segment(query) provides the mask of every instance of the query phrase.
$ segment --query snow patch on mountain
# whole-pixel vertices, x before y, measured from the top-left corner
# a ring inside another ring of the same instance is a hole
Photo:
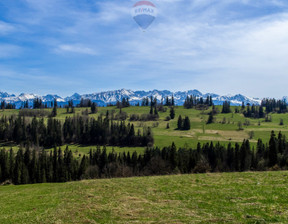
[[[193,90],[172,92],[168,90],[163,90],[141,91],[136,91],[125,89],[119,89],[121,90],[106,91],[97,93],[85,94],[81,94],[75,93],[71,96],[63,98],[57,95],[49,94],[45,96],[41,96],[34,94],[30,94],[22,93],[18,96],[4,92],[0,92],[0,100],[8,103],[12,103],[16,104],[17,109],[22,106],[24,102],[28,100],[30,106],[32,105],[34,99],[39,98],[45,103],[53,102],[55,98],[61,105],[68,104],[68,101],[72,100],[75,105],[79,103],[82,99],[89,99],[96,103],[100,106],[104,106],[110,103],[115,103],[122,100],[124,98],[129,98],[131,104],[141,103],[144,98],[153,96],[155,98],[160,102],[161,100],[165,101],[166,97],[172,98],[170,97],[173,95],[176,104],[182,106],[187,96],[203,97],[205,101],[208,96],[212,96],[213,101],[215,105],[222,105],[224,101],[230,101],[232,105],[238,106],[243,104],[241,103],[253,105],[252,104],[258,105],[261,103],[261,99],[257,98],[249,97],[239,94],[235,95],[230,94],[221,96],[217,94],[213,93],[206,93],[204,94],[199,91],[195,89]],[[283,99],[288,99],[287,97],[283,97]]]

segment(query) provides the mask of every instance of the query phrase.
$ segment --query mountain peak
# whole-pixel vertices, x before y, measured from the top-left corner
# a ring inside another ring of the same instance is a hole
[[[202,94],[199,90],[195,89],[191,90],[183,91],[172,92],[168,90],[159,90],[155,89],[151,91],[135,91],[128,89],[122,88],[122,89],[81,95],[77,93],[75,93],[71,96],[63,98],[57,95],[49,94],[45,96],[39,96],[35,94],[28,94],[22,93],[18,96],[10,95],[7,93],[0,92],[0,100],[15,104],[19,108],[25,100],[28,100],[31,104],[35,98],[39,98],[43,100],[43,102],[50,102],[56,100],[64,105],[68,103],[69,100],[73,100],[74,104],[78,104],[82,98],[91,100],[99,105],[104,106],[110,103],[114,103],[128,97],[132,105],[142,101],[144,98],[152,96],[156,98],[159,101],[168,97],[170,98],[173,94],[176,105],[183,105],[184,102],[187,96],[192,95],[197,97],[201,97],[205,98],[208,96],[212,96],[213,101],[215,105],[222,105],[224,101],[230,101],[232,105],[241,105],[242,102],[247,103],[258,105],[261,103],[261,99],[249,97],[247,97],[241,94],[231,95],[232,94],[219,96],[219,95],[214,93],[210,93]]]

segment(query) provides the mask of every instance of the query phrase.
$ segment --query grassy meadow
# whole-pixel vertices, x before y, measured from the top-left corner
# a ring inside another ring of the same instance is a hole
[[[214,116],[215,120],[212,124],[206,124],[208,117],[208,112],[211,111],[211,108],[205,111],[193,109],[186,109],[181,106],[175,107],[176,114],[174,119],[166,122],[166,117],[169,116],[169,107],[166,112],[159,112],[159,120],[143,122],[140,121],[132,122],[137,130],[138,129],[142,130],[144,126],[152,128],[154,139],[155,140],[154,145],[161,148],[170,145],[171,145],[174,141],[177,147],[190,147],[195,148],[198,142],[203,143],[212,141],[222,143],[220,144],[236,143],[236,142],[240,143],[245,139],[250,139],[249,133],[253,131],[254,135],[250,140],[252,146],[256,144],[259,137],[265,142],[269,141],[271,130],[274,130],[277,134],[280,130],[284,134],[288,135],[288,114],[271,114],[272,122],[265,122],[265,119],[254,119],[246,118],[240,113],[218,114]],[[191,129],[188,131],[182,131],[176,130],[177,126],[177,119],[180,114],[182,117],[189,116],[191,123]],[[65,108],[59,108],[58,110],[56,119],[64,121],[67,116],[81,115],[86,109],[91,110],[88,108],[75,108],[75,114],[67,113]],[[126,122],[129,122],[129,116],[132,114],[145,114],[149,113],[150,109],[149,107],[133,107],[135,106],[122,109],[128,116]],[[88,153],[91,148],[95,148],[95,146],[69,145],[69,147],[74,153],[77,156]],[[96,118],[101,114],[105,116],[107,110],[116,114],[121,110],[115,107],[98,107],[98,113],[88,115]],[[144,147],[135,147],[137,148],[122,147],[124,148],[107,146],[107,150],[110,151],[114,149],[116,152],[131,151],[136,151],[140,153],[144,151]],[[18,114],[18,110],[4,110],[0,112],[0,116],[7,115]],[[7,148],[18,148],[14,144],[0,143]],[[238,122],[242,122],[244,130],[239,130],[238,126]],[[283,119],[284,125],[280,126],[280,119]],[[217,106],[218,110],[221,111],[222,106]],[[245,127],[244,123],[248,121],[249,125]],[[167,130],[167,123],[169,123],[170,128]],[[236,107],[231,107],[232,111],[234,111]],[[66,145],[61,147],[66,148]],[[45,109],[50,111],[52,109]]]
[[[103,223],[222,223],[287,223],[288,217],[288,171],[279,171],[275,172],[218,173],[125,178],[86,180],[76,182],[24,185],[18,185],[0,186],[0,223]],[[154,139],[154,145],[160,147],[168,146],[173,142],[179,147],[196,147],[198,142],[204,143],[212,141],[224,144],[240,142],[249,138],[249,134],[252,130],[255,134],[250,141],[255,147],[258,137],[268,143],[271,130],[287,134],[288,114],[271,114],[272,122],[267,122],[263,119],[247,119],[241,114],[216,114],[214,124],[206,124],[209,110],[203,111],[192,109],[187,110],[182,107],[176,107],[176,115],[174,120],[166,121],[166,118],[169,114],[169,109],[165,112],[159,112],[159,121],[138,122],[132,122],[137,130],[146,126],[152,127]],[[178,115],[189,116],[191,123],[191,131],[176,131]],[[76,157],[80,157],[96,146],[74,145],[68,145]],[[149,107],[130,107],[121,109],[128,114],[127,122],[129,122],[129,115],[149,113]],[[143,152],[145,147],[132,148],[107,146],[108,151],[115,150],[116,152],[131,151]],[[115,107],[100,107],[97,114],[88,116],[98,117],[101,113],[105,116],[107,110],[119,113],[119,109]],[[74,115],[66,113],[66,109],[59,108],[56,119],[64,121],[65,117]],[[18,110],[5,110],[0,112],[0,116],[18,114]],[[18,146],[8,142],[1,142],[1,147],[18,149]],[[239,121],[243,123],[250,123],[240,131],[237,125]],[[75,108],[75,115],[80,114],[87,108]],[[280,119],[283,119],[284,125],[280,126]],[[170,128],[165,128],[169,122]],[[221,106],[217,107],[221,112]],[[66,148],[66,144],[60,148]],[[233,112],[236,107],[232,107]]]
[[[215,173],[167,176],[142,177],[111,179],[88,180],[76,182],[11,186],[0,186],[0,223],[102,223],[203,223],[287,223],[288,217],[288,171],[279,171],[278,172],[238,173]]]

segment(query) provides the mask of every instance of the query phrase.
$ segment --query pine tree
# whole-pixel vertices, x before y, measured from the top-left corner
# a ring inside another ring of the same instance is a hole
[[[154,115],[157,117],[159,117],[157,107],[155,105],[154,110]]]
[[[55,98],[54,99],[54,103],[53,105],[56,109],[58,106],[57,99]]]
[[[173,119],[175,118],[175,111],[173,105],[170,109],[170,118]]]
[[[51,114],[52,117],[56,117],[57,115],[57,108],[55,107],[54,106]]]
[[[94,101],[91,105],[91,113],[94,114],[97,112],[96,104]]]
[[[212,111],[209,115],[208,119],[207,124],[209,124],[213,123],[214,117],[213,118],[213,114]]]
[[[84,155],[82,158],[79,169],[78,174],[78,179],[83,179],[84,177],[85,172],[88,166],[88,160],[86,156]]]
[[[174,142],[172,142],[171,151],[170,158],[170,162],[172,171],[174,171],[177,166],[177,150],[176,146]]]
[[[150,109],[150,110],[149,114],[152,115],[153,115],[153,106],[151,104]]]
[[[231,112],[230,107],[230,102],[229,101],[225,101],[224,103],[223,101],[222,113],[230,113]]]
[[[209,96],[209,106],[213,106],[213,103],[212,96]]]
[[[177,123],[177,128],[178,130],[182,130],[183,124],[182,118],[181,115],[179,115]]]
[[[165,106],[170,106],[171,104],[169,99],[167,95],[165,102]]]
[[[1,101],[1,105],[0,106],[3,111],[5,108],[5,101]]]
[[[174,96],[172,94],[171,105],[174,106],[175,106]]]
[[[273,132],[272,130],[271,135],[269,142],[269,154],[268,152],[269,158],[269,166],[272,167],[276,164],[277,164],[277,142],[274,131]]]
[[[186,116],[184,120],[183,126],[183,130],[190,130],[190,121],[188,116]]]

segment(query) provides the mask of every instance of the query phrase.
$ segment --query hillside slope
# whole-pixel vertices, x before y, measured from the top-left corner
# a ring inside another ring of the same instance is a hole
[[[185,175],[154,177],[144,177],[121,179],[110,179],[94,180],[56,184],[41,184],[17,186],[0,186],[0,223],[124,223],[222,223],[226,222],[233,223],[285,223],[288,219],[288,203],[287,199],[288,181],[288,172],[263,172],[261,173],[246,173],[204,174]]]

